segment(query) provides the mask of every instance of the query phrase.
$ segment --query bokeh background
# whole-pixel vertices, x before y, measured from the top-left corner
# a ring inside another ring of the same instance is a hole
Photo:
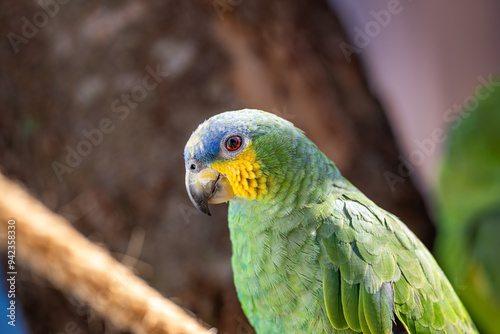
[[[204,216],[193,208],[184,189],[183,145],[200,122],[222,111],[244,108],[257,108],[272,112],[295,123],[335,162],[345,177],[383,208],[399,216],[432,250],[440,215],[440,163],[446,156],[448,140],[432,140],[432,148],[424,145],[437,129],[447,134],[452,123],[443,116],[456,104],[463,105],[448,115],[461,115],[466,97],[474,95],[478,86],[493,93],[499,84],[489,78],[498,74],[500,58],[500,7],[495,1],[369,1],[267,1],[253,0],[163,1],[124,1],[42,0],[38,1],[0,1],[0,168],[4,174],[23,183],[46,206],[67,218],[80,233],[105,248],[157,290],[219,329],[219,333],[252,333],[236,297],[230,262],[231,251],[224,204],[212,207],[213,217]],[[60,333],[69,322],[75,322],[82,333],[115,333],[116,329],[92,310],[22,266],[18,278],[18,300],[22,305],[23,318],[30,333]],[[495,263],[498,251],[486,250],[490,263]],[[500,169],[495,159],[489,172],[497,176]],[[488,205],[498,208],[500,200],[494,196]],[[497,143],[498,137],[480,144]]]

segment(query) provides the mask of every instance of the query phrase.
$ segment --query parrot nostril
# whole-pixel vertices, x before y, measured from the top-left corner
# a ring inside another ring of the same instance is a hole
[[[204,164],[201,162],[197,161],[194,159],[188,159],[190,160],[186,161],[185,168],[187,172],[193,173],[197,173],[204,169]]]

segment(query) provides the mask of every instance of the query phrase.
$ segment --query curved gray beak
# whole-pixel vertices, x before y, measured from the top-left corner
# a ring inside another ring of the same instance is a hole
[[[187,191],[190,199],[196,208],[201,212],[210,216],[211,214],[208,205],[208,203],[216,204],[225,202],[231,199],[234,195],[232,188],[227,177],[208,167],[204,167],[202,168],[197,168],[193,171],[188,168],[186,172],[185,182]]]

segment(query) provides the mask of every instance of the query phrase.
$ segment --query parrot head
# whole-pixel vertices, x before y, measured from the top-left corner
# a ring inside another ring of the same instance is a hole
[[[296,138],[304,135],[293,124],[275,115],[257,110],[244,109],[237,111],[230,111],[216,115],[202,123],[193,133],[186,145],[184,153],[186,173],[186,187],[191,200],[198,210],[206,214],[210,215],[208,203],[216,204],[228,201],[235,197],[251,200],[260,201],[271,195],[275,191],[274,187],[278,182],[286,169],[290,167],[290,161],[293,156]]]

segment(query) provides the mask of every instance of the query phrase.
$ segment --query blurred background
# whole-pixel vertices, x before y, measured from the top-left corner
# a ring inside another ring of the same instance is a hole
[[[500,231],[500,78],[500,3],[490,0],[396,1],[285,0],[125,1],[42,0],[38,1],[0,1],[0,167],[3,174],[24,184],[44,205],[67,218],[80,233],[105,248],[157,290],[224,333],[252,333],[236,297],[230,262],[231,251],[225,205],[212,206],[213,217],[204,216],[193,208],[184,188],[183,146],[199,123],[217,113],[242,108],[261,108],[294,122],[332,159],[347,178],[378,205],[400,217],[435,254],[483,333],[500,333],[500,249],[497,242]],[[81,333],[118,333],[103,317],[21,265],[17,279],[17,300],[22,306],[23,333],[67,333],[68,323],[75,323]],[[5,251],[1,255],[5,269]]]

